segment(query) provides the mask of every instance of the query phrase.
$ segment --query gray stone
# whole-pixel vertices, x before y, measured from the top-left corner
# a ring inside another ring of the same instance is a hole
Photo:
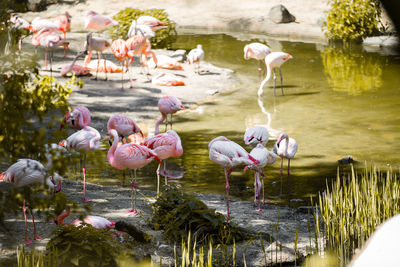
[[[285,6],[281,5],[276,5],[270,9],[268,16],[274,23],[288,23],[293,22],[296,20],[295,16],[294,16],[287,10]]]
[[[366,37],[368,38],[364,39],[363,44],[368,46],[385,47],[392,47],[397,46],[399,45],[399,41],[398,37],[394,36],[376,36],[374,37]]]

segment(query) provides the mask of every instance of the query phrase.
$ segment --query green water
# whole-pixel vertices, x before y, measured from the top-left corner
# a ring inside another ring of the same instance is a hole
[[[374,163],[382,167],[388,165],[398,168],[400,141],[400,95],[398,79],[400,75],[400,58],[394,55],[389,56],[365,52],[359,46],[349,50],[334,49],[317,44],[270,40],[264,42],[275,51],[286,51],[294,57],[282,66],[285,96],[281,96],[279,89],[275,98],[273,94],[271,79],[264,88],[264,97],[260,101],[257,97],[258,82],[257,61],[243,59],[243,48],[246,44],[257,40],[241,41],[225,34],[197,35],[179,35],[172,48],[189,50],[201,43],[205,52],[205,60],[217,66],[234,70],[238,80],[233,86],[227,86],[227,90],[193,110],[174,116],[174,128],[181,137],[185,154],[180,158],[169,161],[168,166],[185,170],[185,176],[174,183],[191,192],[208,192],[225,194],[225,184],[223,168],[209,160],[207,143],[215,137],[223,135],[243,146],[243,135],[246,128],[256,125],[270,125],[270,140],[266,146],[271,149],[280,131],[285,131],[293,138],[297,140],[299,148],[295,158],[291,162],[291,175],[289,180],[286,171],[287,162],[285,159],[282,192],[280,196],[280,158],[271,166],[266,166],[265,189],[266,197],[269,202],[289,204],[299,199],[308,200],[310,195],[315,195],[325,187],[326,181],[336,176],[338,160],[350,154],[359,164]],[[251,200],[253,193],[253,172],[236,171],[232,173],[230,194],[234,197]],[[120,183],[122,178],[121,172],[113,170],[105,163],[103,168],[95,170],[89,176],[89,181],[111,184]],[[156,185],[155,170],[157,166],[153,163],[138,172],[139,188],[155,190]]]

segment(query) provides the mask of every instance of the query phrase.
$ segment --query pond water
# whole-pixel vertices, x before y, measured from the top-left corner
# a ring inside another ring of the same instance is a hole
[[[280,159],[265,168],[265,192],[268,202],[273,203],[288,204],[303,200],[307,201],[325,187],[326,181],[336,177],[339,159],[349,155],[362,165],[366,162],[382,166],[389,165],[398,168],[400,141],[400,93],[398,80],[400,76],[400,58],[395,55],[384,55],[374,52],[365,52],[361,46],[346,50],[332,48],[318,44],[283,41],[268,39],[262,40],[275,51],[286,51],[294,57],[282,66],[285,96],[277,89],[277,96],[273,97],[272,78],[264,88],[264,97],[258,100],[257,91],[259,83],[256,60],[243,60],[243,48],[245,44],[260,40],[254,39],[243,41],[225,34],[179,35],[172,48],[189,50],[201,43],[205,52],[205,60],[219,67],[229,68],[235,71],[238,81],[224,92],[191,111],[174,116],[174,128],[181,137],[185,154],[180,158],[169,160],[167,167],[183,169],[186,173],[183,178],[174,182],[189,192],[225,193],[225,182],[223,168],[208,159],[208,142],[219,135],[223,135],[243,146],[243,135],[246,129],[254,125],[268,125],[270,129],[270,140],[266,146],[271,149],[279,133],[285,131],[298,142],[299,148],[295,158],[291,163],[291,175],[289,180],[284,169],[282,196],[280,192]],[[252,172],[234,171],[230,180],[230,196],[248,200],[252,199],[254,178]],[[122,173],[114,170],[105,163],[104,168],[96,169],[88,168],[88,181],[106,184],[121,183]],[[147,166],[138,172],[139,188],[156,190],[155,168],[156,163]],[[347,166],[340,166],[341,170],[347,170]],[[285,159],[284,168],[288,165]],[[107,158],[103,155],[101,161]]]

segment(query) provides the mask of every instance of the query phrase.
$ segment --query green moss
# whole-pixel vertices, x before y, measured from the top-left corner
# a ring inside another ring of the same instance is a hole
[[[167,13],[162,9],[152,9],[142,10],[130,8],[126,8],[115,15],[113,18],[119,22],[119,26],[110,27],[109,32],[112,39],[117,39],[117,34],[119,34],[119,38],[126,39],[128,38],[128,32],[132,22],[141,16],[147,15],[155,17],[168,26],[168,28],[159,30],[156,32],[156,36],[150,39],[153,48],[170,48],[171,44],[175,41],[176,36],[175,23],[169,20]],[[116,32],[119,27],[119,32]]]

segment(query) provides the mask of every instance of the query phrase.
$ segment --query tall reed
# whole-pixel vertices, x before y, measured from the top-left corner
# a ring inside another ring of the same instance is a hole
[[[327,249],[335,250],[340,261],[341,265],[345,265],[351,258],[355,249],[361,247],[375,230],[377,226],[387,219],[400,212],[400,182],[398,177],[390,167],[385,171],[381,171],[374,167],[365,166],[361,173],[357,173],[351,165],[351,172],[341,178],[338,170],[337,176],[336,180],[332,182],[331,187],[327,183],[327,188],[323,193],[319,195],[319,207],[324,223],[324,232],[326,240]]]

